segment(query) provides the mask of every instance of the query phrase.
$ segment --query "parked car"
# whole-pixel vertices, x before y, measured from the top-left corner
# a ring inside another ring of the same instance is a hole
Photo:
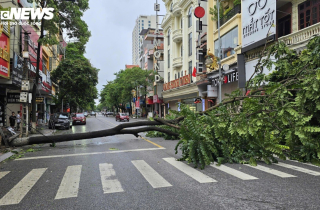
[[[69,113],[64,113],[58,112],[60,113],[56,113],[52,115],[51,116],[48,125],[49,129],[52,129],[53,127],[58,128],[64,128],[68,130],[71,128],[72,128],[72,121],[71,117]]]
[[[91,116],[95,116],[95,112],[93,110],[90,114]]]
[[[76,113],[72,118],[72,123],[73,125],[77,124],[81,124],[86,125],[86,118],[83,113]]]
[[[115,114],[112,112],[108,112],[107,111],[106,116],[113,116]]]
[[[116,116],[116,121],[119,121],[117,120],[122,121],[127,120],[129,123],[129,116],[125,113],[118,113]]]
[[[83,112],[84,116],[87,117],[88,117],[88,112]]]

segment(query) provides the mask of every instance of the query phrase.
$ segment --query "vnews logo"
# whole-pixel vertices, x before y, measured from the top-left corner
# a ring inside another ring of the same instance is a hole
[[[35,8],[37,9],[31,8],[8,8],[6,9],[0,9],[0,19],[3,20],[30,20],[28,19],[34,20],[38,19],[38,20],[42,19],[49,20],[53,18],[54,14],[53,15],[54,8],[45,8],[41,10],[40,8]]]

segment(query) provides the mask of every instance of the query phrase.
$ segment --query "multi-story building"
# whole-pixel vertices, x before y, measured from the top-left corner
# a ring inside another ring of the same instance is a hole
[[[193,70],[196,66],[197,61],[196,56],[197,44],[199,33],[196,32],[196,18],[194,15],[194,10],[198,5],[198,0],[163,0],[167,11],[162,23],[162,27],[164,31],[164,74],[163,97],[164,101],[167,105],[168,109],[179,110],[179,102],[189,104],[191,109],[195,111],[203,111],[203,104],[199,103],[195,103],[195,99],[199,96],[198,88],[196,84],[198,77],[192,77]],[[207,23],[206,18],[203,18],[203,26]],[[206,1],[201,4],[206,7]],[[206,32],[206,27],[203,27],[203,32]],[[196,72],[201,73],[199,68]]]
[[[285,1],[266,0],[258,4],[253,0],[247,0],[245,1],[222,1],[222,18],[220,15],[220,28],[218,28],[217,17],[211,15],[207,17],[208,21],[207,42],[207,49],[215,49],[210,51],[218,58],[219,52],[218,34],[220,30],[221,42],[221,49],[220,54],[221,62],[221,66],[226,65],[228,70],[222,71],[223,77],[221,84],[222,100],[226,95],[239,88],[244,88],[247,82],[254,72],[262,51],[265,45],[270,45],[276,41],[284,41],[291,49],[295,49],[299,52],[305,48],[307,43],[312,37],[320,34],[320,1],[301,0]],[[204,76],[197,82],[200,96],[205,100],[205,110],[215,104],[219,96],[218,91],[219,78],[218,68],[211,69],[207,68]],[[213,0],[208,0],[206,13],[218,3]],[[271,70],[264,68],[263,73],[268,74]],[[214,21],[210,20],[213,16]]]
[[[147,16],[145,15],[140,15],[136,20],[136,21],[132,34],[132,64],[135,65],[139,65],[140,56],[141,50],[141,35],[139,35],[143,29],[152,28],[156,28],[156,16],[154,15]]]

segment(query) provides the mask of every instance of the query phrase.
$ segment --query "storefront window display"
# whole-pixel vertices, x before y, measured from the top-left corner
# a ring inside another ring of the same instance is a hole
[[[230,31],[226,34],[221,37],[221,41],[222,59],[223,59],[236,53],[234,49],[237,47],[238,43],[238,27],[236,27]],[[219,40],[217,39],[214,44],[215,48],[215,55],[218,56],[219,42]]]
[[[191,110],[195,112],[203,111],[202,108],[202,103],[193,103],[195,102],[195,98],[192,98],[188,99],[182,100],[182,103],[188,105],[190,109]]]

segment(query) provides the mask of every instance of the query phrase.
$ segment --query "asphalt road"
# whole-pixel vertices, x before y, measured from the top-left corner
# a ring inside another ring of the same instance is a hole
[[[33,153],[26,153],[23,158],[0,163],[0,210],[13,209],[23,210],[36,209],[168,209],[258,209],[320,209],[320,168],[292,161],[283,161],[278,164],[268,165],[261,163],[258,168],[239,164],[226,164],[219,167],[208,166],[205,170],[195,169],[190,165],[175,160],[179,155],[174,154],[174,147],[178,141],[166,141],[160,138],[136,138],[131,135],[123,135],[94,139],[59,143],[54,149],[47,144],[40,146],[41,150]],[[73,126],[72,130],[57,132],[61,134],[75,132],[86,132],[113,127],[118,124],[113,117],[98,116],[87,118],[87,125],[81,125]]]

